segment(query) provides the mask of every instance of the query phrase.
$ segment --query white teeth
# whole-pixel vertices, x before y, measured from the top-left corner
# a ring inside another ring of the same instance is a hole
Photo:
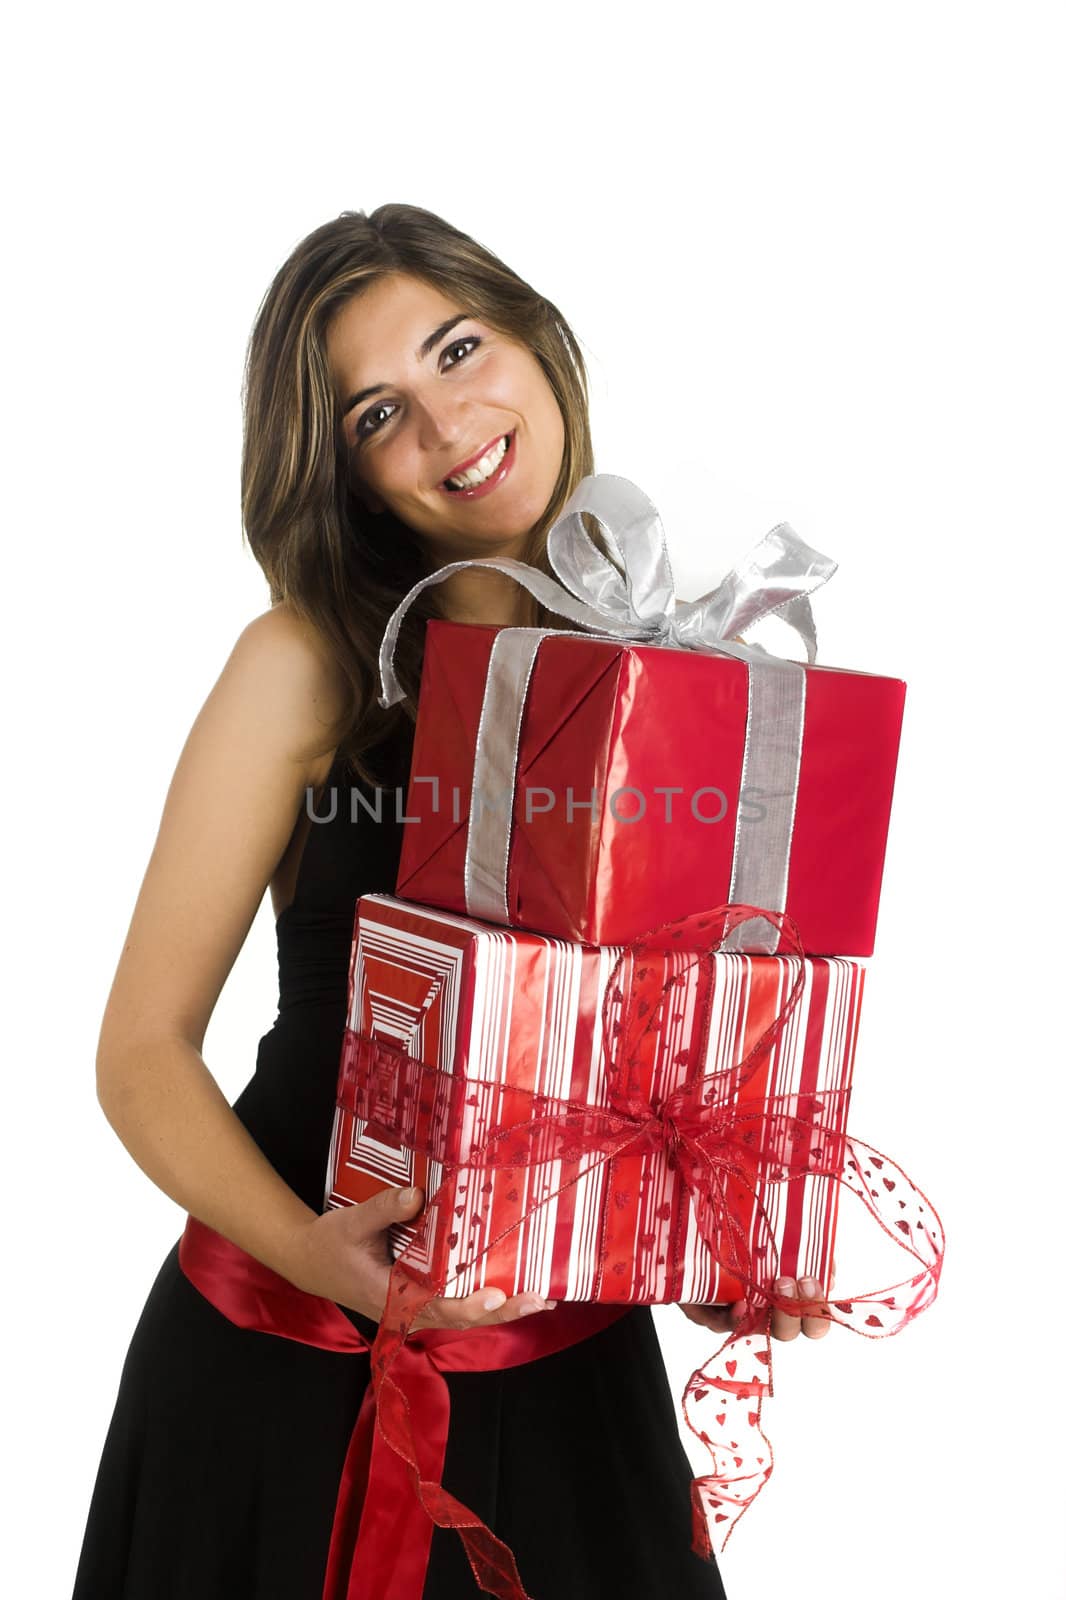
[[[495,448],[484,455],[473,468],[448,478],[445,483],[450,487],[465,488],[474,487],[484,482],[497,468],[508,448],[508,440],[505,436]]]

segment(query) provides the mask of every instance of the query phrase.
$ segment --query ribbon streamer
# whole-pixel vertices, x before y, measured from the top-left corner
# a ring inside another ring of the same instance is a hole
[[[467,914],[508,924],[508,877],[515,778],[525,698],[539,649],[545,638],[567,633],[728,656],[747,664],[748,710],[741,787],[759,792],[764,814],[758,821],[738,809],[729,901],[784,911],[803,733],[806,681],[803,666],[733,637],[773,613],[796,629],[813,664],[818,644],[808,595],[831,577],[837,564],[805,543],[786,522],[775,526],[715,588],[691,603],[677,600],[660,514],[638,487],[625,478],[603,473],[581,480],[547,535],[548,560],[562,582],[525,563],[503,557],[451,562],[414,584],[390,616],[379,651],[382,707],[404,698],[392,664],[396,641],[406,611],[421,591],[470,566],[504,570],[554,613],[580,625],[581,630],[501,628],[493,645],[476,745],[464,875]],[[777,932],[770,921],[755,917],[732,932],[727,948],[775,952]],[[581,515],[595,516],[614,561],[607,559],[590,538]],[[486,793],[495,797],[491,806],[477,803]]]
[[[343,1465],[334,1515],[322,1600],[420,1600],[424,1588],[433,1527],[415,1493],[405,1464],[385,1442],[377,1425],[376,1391],[372,1381],[366,1387]],[[528,1319],[468,1329],[430,1328],[413,1333],[403,1352],[399,1369],[404,1391],[417,1410],[422,1469],[438,1483],[444,1470],[450,1417],[446,1372],[500,1370],[537,1360],[588,1339],[627,1313],[629,1306],[572,1303]],[[179,1263],[184,1274],[205,1298],[233,1324],[338,1353],[369,1355],[372,1347],[335,1302],[303,1291],[196,1218],[189,1215],[179,1245]]]
[[[712,1532],[727,1539],[772,1472],[772,1451],[760,1425],[763,1398],[773,1393],[769,1324],[774,1305],[794,1315],[803,1303],[773,1290],[778,1260],[770,1219],[758,1196],[761,1185],[820,1175],[855,1193],[889,1238],[917,1262],[920,1270],[888,1288],[824,1302],[812,1311],[870,1338],[896,1334],[935,1299],[942,1264],[943,1228],[934,1206],[893,1161],[861,1141],[826,1129],[817,1094],[773,1097],[764,1110],[738,1110],[736,1097],[774,1042],[803,991],[803,965],[783,1007],[737,1068],[693,1079],[655,1105],[635,1093],[637,1058],[656,1027],[664,990],[653,963],[640,960],[649,950],[681,950],[710,969],[699,1035],[705,1043],[714,954],[741,922],[768,916],[791,953],[803,954],[792,920],[754,906],[730,905],[663,925],[620,952],[602,1004],[609,1104],[600,1107],[554,1098],[514,1086],[458,1080],[378,1039],[346,1030],[342,1091],[345,1103],[380,1136],[416,1145],[419,1131],[450,1111],[453,1100],[490,1092],[519,1107],[520,1121],[497,1129],[459,1161],[445,1161],[443,1182],[424,1208],[415,1235],[393,1264],[386,1306],[371,1356],[382,1437],[407,1465],[420,1502],[435,1524],[458,1528],[480,1586],[503,1600],[529,1600],[508,1548],[429,1476],[422,1466],[400,1359],[413,1322],[426,1302],[452,1282],[414,1267],[410,1257],[427,1254],[431,1212],[438,1227],[452,1215],[462,1174],[496,1172],[553,1161],[570,1162],[579,1169],[459,1265],[462,1272],[538,1209],[601,1163],[649,1146],[665,1146],[695,1207],[700,1233],[713,1258],[743,1283],[748,1310],[732,1334],[687,1382],[682,1404],[687,1424],[711,1453],[712,1471],[692,1484],[693,1549],[706,1559],[714,1550]],[[753,1272],[746,1219],[730,1211],[726,1195],[739,1189],[751,1197],[757,1253],[768,1265]],[[618,976],[630,956],[634,980],[623,990]],[[598,1285],[603,1288],[604,1249],[601,1231]],[[700,1426],[690,1408],[701,1404]]]

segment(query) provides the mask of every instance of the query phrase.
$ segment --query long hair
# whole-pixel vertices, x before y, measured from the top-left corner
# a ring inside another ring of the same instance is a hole
[[[427,618],[444,616],[437,585],[422,591],[405,616],[395,656],[396,673],[409,698],[385,710],[378,703],[378,650],[388,617],[413,583],[433,570],[422,544],[388,509],[372,517],[352,489],[345,459],[343,433],[326,357],[326,327],[341,305],[386,274],[403,271],[452,296],[473,315],[526,347],[537,358],[556,396],[565,428],[560,473],[548,506],[528,538],[526,562],[548,572],[547,533],[578,481],[594,470],[585,364],[574,335],[560,312],[484,246],[426,209],[387,203],[370,212],[347,211],[313,231],[295,248],[274,278],[258,310],[248,345],[243,385],[242,516],[245,538],[268,581],[272,605],[284,601],[315,628],[339,663],[348,692],[342,724],[330,738],[353,772],[371,783],[378,779],[365,757],[402,723],[414,721]],[[560,621],[522,589],[522,620],[529,626],[550,626]]]

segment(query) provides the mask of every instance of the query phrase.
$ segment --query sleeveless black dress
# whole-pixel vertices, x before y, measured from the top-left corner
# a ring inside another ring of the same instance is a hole
[[[369,1358],[331,1352],[234,1325],[196,1290],[179,1268],[177,1242],[162,1263],[131,1341],[90,1505],[72,1600],[320,1600],[342,1464],[369,1377]],[[577,1345],[513,1369],[446,1374],[452,1414],[442,1482],[511,1546],[527,1591],[541,1600],[725,1600],[719,1570],[691,1552],[690,1466],[679,1438],[671,1393],[650,1309],[638,1307]],[[347,990],[347,969],[356,899],[364,892],[395,892],[401,837],[392,794],[385,794],[380,823],[363,806],[351,823],[350,789],[336,761],[327,781],[338,797],[332,820],[311,823],[293,902],[278,918],[279,1006],[277,1020],[259,1044],[255,1073],[232,1107],[285,1181],[314,1209],[322,1210]],[[456,1532],[434,1528],[423,1600],[483,1600]],[[407,727],[378,755],[383,780],[406,785],[411,756]],[[377,1324],[346,1309],[359,1331],[372,1340]],[[315,813],[326,818],[333,809],[328,786]]]

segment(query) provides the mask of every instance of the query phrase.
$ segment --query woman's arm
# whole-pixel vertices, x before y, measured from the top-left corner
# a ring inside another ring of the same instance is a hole
[[[387,1239],[391,1224],[412,1221],[424,1203],[420,1192],[385,1191],[363,1204],[320,1214],[306,1205],[275,1171],[229,1105],[202,1058],[201,1045],[214,1007],[295,826],[306,788],[325,780],[345,697],[339,674],[310,629],[280,605],[245,628],[189,733],[168,791],[156,842],[141,886],[102,1022],[96,1065],[98,1099],[111,1125],[144,1172],[180,1206],[297,1285],[381,1320],[392,1262]],[[464,1328],[503,1322],[552,1304],[530,1294],[494,1299],[483,1291],[463,1298],[434,1297],[412,1326]]]
[[[339,678],[309,629],[285,607],[276,607],[246,626],[190,730],[168,790],[158,834],[137,899],[102,1021],[96,1063],[98,1101],[117,1134],[145,1173],[178,1204],[269,1265],[283,1271],[287,1241],[297,1226],[315,1216],[276,1173],[229,1105],[199,1053],[210,1017],[294,827],[309,783],[321,782],[331,752],[331,725],[342,709]]]

